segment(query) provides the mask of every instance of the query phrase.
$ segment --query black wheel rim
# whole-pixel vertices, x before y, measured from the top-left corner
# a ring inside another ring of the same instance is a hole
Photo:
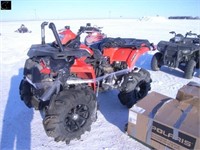
[[[134,91],[135,96],[136,100],[138,100],[144,97],[147,93],[147,83],[144,81],[140,81],[137,85]]]
[[[72,108],[65,119],[65,129],[69,132],[75,132],[77,131],[84,126],[87,121],[87,120],[89,117],[89,108],[85,105],[77,105],[76,107]]]

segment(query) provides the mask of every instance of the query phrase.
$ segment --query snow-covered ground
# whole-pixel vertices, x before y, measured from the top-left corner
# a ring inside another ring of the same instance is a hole
[[[133,139],[126,134],[124,130],[124,127],[128,120],[128,109],[120,104],[117,96],[118,92],[116,91],[110,91],[100,94],[98,97],[99,108],[98,113],[98,119],[92,126],[91,132],[86,132],[80,140],[71,141],[69,145],[61,142],[57,143],[51,138],[47,136],[43,128],[42,122],[42,118],[39,112],[32,109],[28,109],[20,99],[18,89],[20,81],[22,77],[24,63],[27,57],[27,52],[31,44],[36,44],[41,42],[40,27],[42,21],[21,21],[17,22],[0,22],[0,43],[0,100],[0,149],[9,150],[17,149],[18,150],[26,150],[30,149],[35,150],[60,150],[58,149],[78,150],[82,149],[85,150],[91,149],[92,150],[126,150],[130,149],[137,150],[148,150],[149,148]],[[173,36],[168,33],[171,31],[184,34],[189,31],[195,32],[200,34],[200,20],[173,20],[150,18],[151,19],[129,20],[131,19],[115,20],[108,19],[106,20],[69,20],[53,21],[58,29],[60,29],[67,25],[70,25],[73,31],[77,32],[79,27],[89,22],[93,25],[103,26],[103,33],[105,33],[110,37],[119,37],[147,39],[156,44],[161,40],[168,40]],[[150,64],[152,56],[155,52],[149,52],[142,56],[137,63],[137,66],[147,69],[151,74],[152,80],[151,91],[156,91],[171,97],[175,97],[178,89],[190,81],[194,81],[200,83],[200,78],[196,77],[199,75],[199,70],[196,70],[194,78],[189,80],[182,78],[183,73],[179,70],[174,70],[164,67],[158,72],[151,71]],[[32,32],[23,34],[13,32],[23,24],[29,28]],[[50,30],[46,28],[46,41],[50,42],[54,40],[54,36]]]

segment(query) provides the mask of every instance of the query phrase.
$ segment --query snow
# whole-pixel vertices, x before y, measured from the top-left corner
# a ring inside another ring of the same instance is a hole
[[[98,99],[99,108],[97,121],[93,124],[90,132],[86,132],[81,138],[80,140],[72,140],[68,146],[62,142],[57,143],[51,138],[47,136],[43,128],[42,119],[40,112],[26,107],[20,99],[18,90],[19,84],[22,78],[24,62],[27,58],[27,52],[31,44],[36,44],[41,42],[40,30],[40,26],[43,21],[20,21],[16,22],[1,22],[0,33],[1,44],[0,49],[0,91],[1,95],[0,110],[0,149],[5,150],[11,150],[15,149],[20,150],[26,150],[30,149],[37,150],[43,149],[44,150],[56,150],[63,149],[74,150],[78,149],[107,150],[125,150],[129,149],[138,150],[149,150],[149,148],[127,135],[124,130],[125,125],[128,120],[128,109],[120,104],[117,96],[118,92],[115,90],[106,92],[99,94]],[[58,30],[62,28],[66,25],[70,25],[73,31],[77,32],[79,27],[89,22],[94,25],[105,27],[101,30],[110,37],[120,37],[146,39],[156,44],[161,40],[168,40],[173,36],[168,33],[171,31],[184,34],[189,31],[195,32],[200,34],[200,20],[175,20],[159,19],[152,18],[144,21],[129,19],[113,20],[109,19],[103,20],[53,20]],[[152,51],[142,56],[137,62],[137,66],[147,69],[151,74],[152,80],[151,91],[156,91],[171,97],[175,98],[178,89],[189,82],[194,81],[200,83],[199,70],[195,70],[195,76],[191,80],[182,78],[183,72],[177,69],[175,70],[165,67],[162,68],[161,71],[155,72],[151,70],[150,65],[151,59],[155,51]],[[13,32],[23,24],[29,28],[32,32],[23,34]],[[46,28],[46,42],[50,42],[54,40],[54,36],[50,30]],[[46,20],[50,22],[52,20]]]

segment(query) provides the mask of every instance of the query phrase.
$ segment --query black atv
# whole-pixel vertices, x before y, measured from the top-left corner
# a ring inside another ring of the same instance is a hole
[[[90,87],[86,84],[71,85],[66,82],[70,77],[70,68],[73,64],[75,58],[86,57],[89,55],[87,51],[72,48],[64,49],[59,38],[55,25],[50,22],[49,27],[52,31],[58,45],[56,48],[52,43],[45,43],[45,27],[48,23],[44,21],[41,25],[41,34],[42,40],[41,44],[32,45],[28,52],[28,58],[25,63],[23,77],[19,87],[20,97],[29,108],[33,107],[37,110],[41,110],[44,115],[43,123],[44,128],[48,136],[53,137],[57,141],[64,141],[69,144],[70,140],[77,138],[78,140],[82,134],[86,131],[90,130],[92,122],[96,120],[97,103],[95,94]]]
[[[157,46],[157,50],[160,52],[155,53],[153,57],[151,62],[151,66],[152,70],[156,71],[160,70],[161,66],[165,65],[166,66],[173,68],[178,68],[184,71],[184,78],[189,79],[193,77],[195,70],[195,68],[199,68],[200,48],[200,35],[195,34],[197,33],[187,32],[184,37],[182,34],[177,34],[173,31],[169,33],[176,35],[168,41],[160,41]]]

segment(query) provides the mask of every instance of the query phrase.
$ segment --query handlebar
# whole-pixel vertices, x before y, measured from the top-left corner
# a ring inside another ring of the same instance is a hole
[[[174,31],[168,32],[171,34],[175,34],[176,37],[176,32]]]
[[[190,32],[186,32],[185,37],[190,36],[198,36],[196,37],[200,38],[200,35],[195,34],[197,33],[192,33],[192,31],[188,31]],[[172,31],[168,33],[173,34],[176,36],[177,35],[175,31]]]
[[[81,34],[85,32],[89,32],[94,31],[101,32],[101,30],[100,29],[104,27],[91,27],[91,24],[89,23],[87,23],[86,26],[82,26],[80,27],[76,37],[75,39],[79,38]]]
[[[81,26],[78,33],[80,32],[84,33],[82,32],[90,32],[94,31],[101,32],[101,29],[104,27],[100,27],[94,26],[92,27],[90,23],[87,23],[86,26]]]
[[[195,36],[199,37],[200,35],[195,34],[197,33],[192,33],[192,31],[190,31],[186,33],[185,36],[185,37],[190,36]]]

